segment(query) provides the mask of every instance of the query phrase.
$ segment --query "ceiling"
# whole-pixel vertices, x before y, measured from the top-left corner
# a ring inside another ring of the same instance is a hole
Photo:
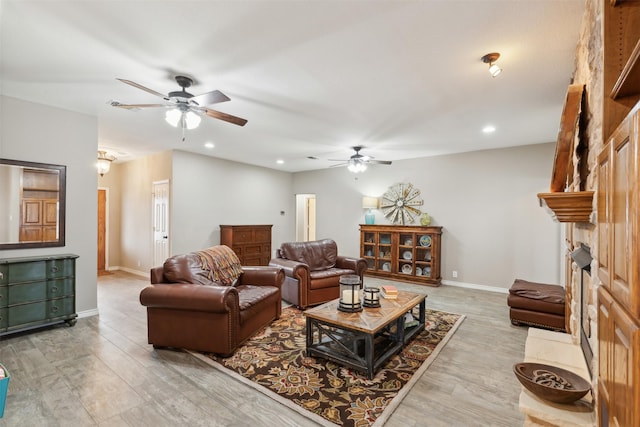
[[[556,141],[566,89],[570,83],[585,0],[402,1],[398,0],[250,1],[187,1],[183,0],[91,1],[0,0],[0,94],[86,114],[98,118],[99,146],[117,152],[120,162],[173,148],[290,172],[327,168],[336,163],[327,159],[348,159],[355,145],[365,146],[361,153],[386,161]],[[125,78],[162,93],[179,90],[173,76],[188,75],[196,81],[189,91],[195,95],[218,89],[232,99],[211,108],[249,120],[244,128],[205,116],[199,128],[187,132],[183,143],[181,131],[164,122],[164,109],[127,110],[111,107],[110,100],[127,104],[156,103],[163,100],[115,79]],[[492,79],[480,57],[492,51],[500,52],[501,75]],[[491,135],[481,131],[488,124],[497,128]],[[205,141],[214,143],[214,149],[204,148]]]

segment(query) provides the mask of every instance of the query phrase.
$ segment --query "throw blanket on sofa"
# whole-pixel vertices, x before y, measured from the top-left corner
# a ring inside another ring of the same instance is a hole
[[[201,250],[196,252],[200,258],[202,264],[202,268],[206,273],[208,279],[215,282],[228,286],[233,285],[242,272],[241,264],[237,256],[232,249],[224,245],[220,245]]]

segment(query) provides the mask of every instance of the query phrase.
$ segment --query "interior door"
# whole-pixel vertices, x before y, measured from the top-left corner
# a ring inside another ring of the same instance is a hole
[[[98,274],[102,274],[106,269],[106,189],[98,189],[98,227],[97,234],[98,232],[97,240],[98,244],[97,251],[97,264]]]
[[[169,256],[170,239],[169,234],[169,181],[164,181],[154,182],[152,191],[153,197],[153,229],[154,259],[154,266],[161,266]]]

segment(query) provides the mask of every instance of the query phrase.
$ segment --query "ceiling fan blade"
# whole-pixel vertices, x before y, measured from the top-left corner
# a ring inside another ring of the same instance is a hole
[[[190,98],[189,102],[194,102],[200,106],[204,106],[223,102],[230,101],[230,98],[218,90],[213,91]]]
[[[392,161],[374,160],[369,160],[367,163],[381,164],[386,165],[391,165],[392,163]]]
[[[345,166],[349,163],[347,162],[343,162],[345,163],[340,163],[331,165],[330,167],[340,167]]]
[[[166,105],[164,104],[122,104],[116,101],[113,101],[109,104],[112,106],[125,109],[134,109],[147,108],[166,107]]]
[[[207,116],[225,121],[241,126],[244,126],[247,122],[247,120],[242,118],[206,108],[203,107],[204,111],[205,111]]]
[[[347,162],[350,160],[348,159],[327,159],[328,161],[332,161]]]
[[[166,100],[170,100],[169,99],[165,94],[162,94],[154,90],[148,88],[132,81],[118,78],[116,79],[124,83],[132,86],[162,98]]]

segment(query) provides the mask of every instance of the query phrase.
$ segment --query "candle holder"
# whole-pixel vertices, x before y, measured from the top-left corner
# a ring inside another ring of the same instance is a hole
[[[379,288],[373,287],[364,287],[364,297],[363,306],[369,308],[376,308],[381,306],[380,299]]]
[[[358,312],[363,310],[360,298],[360,286],[361,284],[360,277],[356,275],[345,275],[340,277],[339,284],[340,282],[340,298],[338,306],[338,311],[351,312]]]

